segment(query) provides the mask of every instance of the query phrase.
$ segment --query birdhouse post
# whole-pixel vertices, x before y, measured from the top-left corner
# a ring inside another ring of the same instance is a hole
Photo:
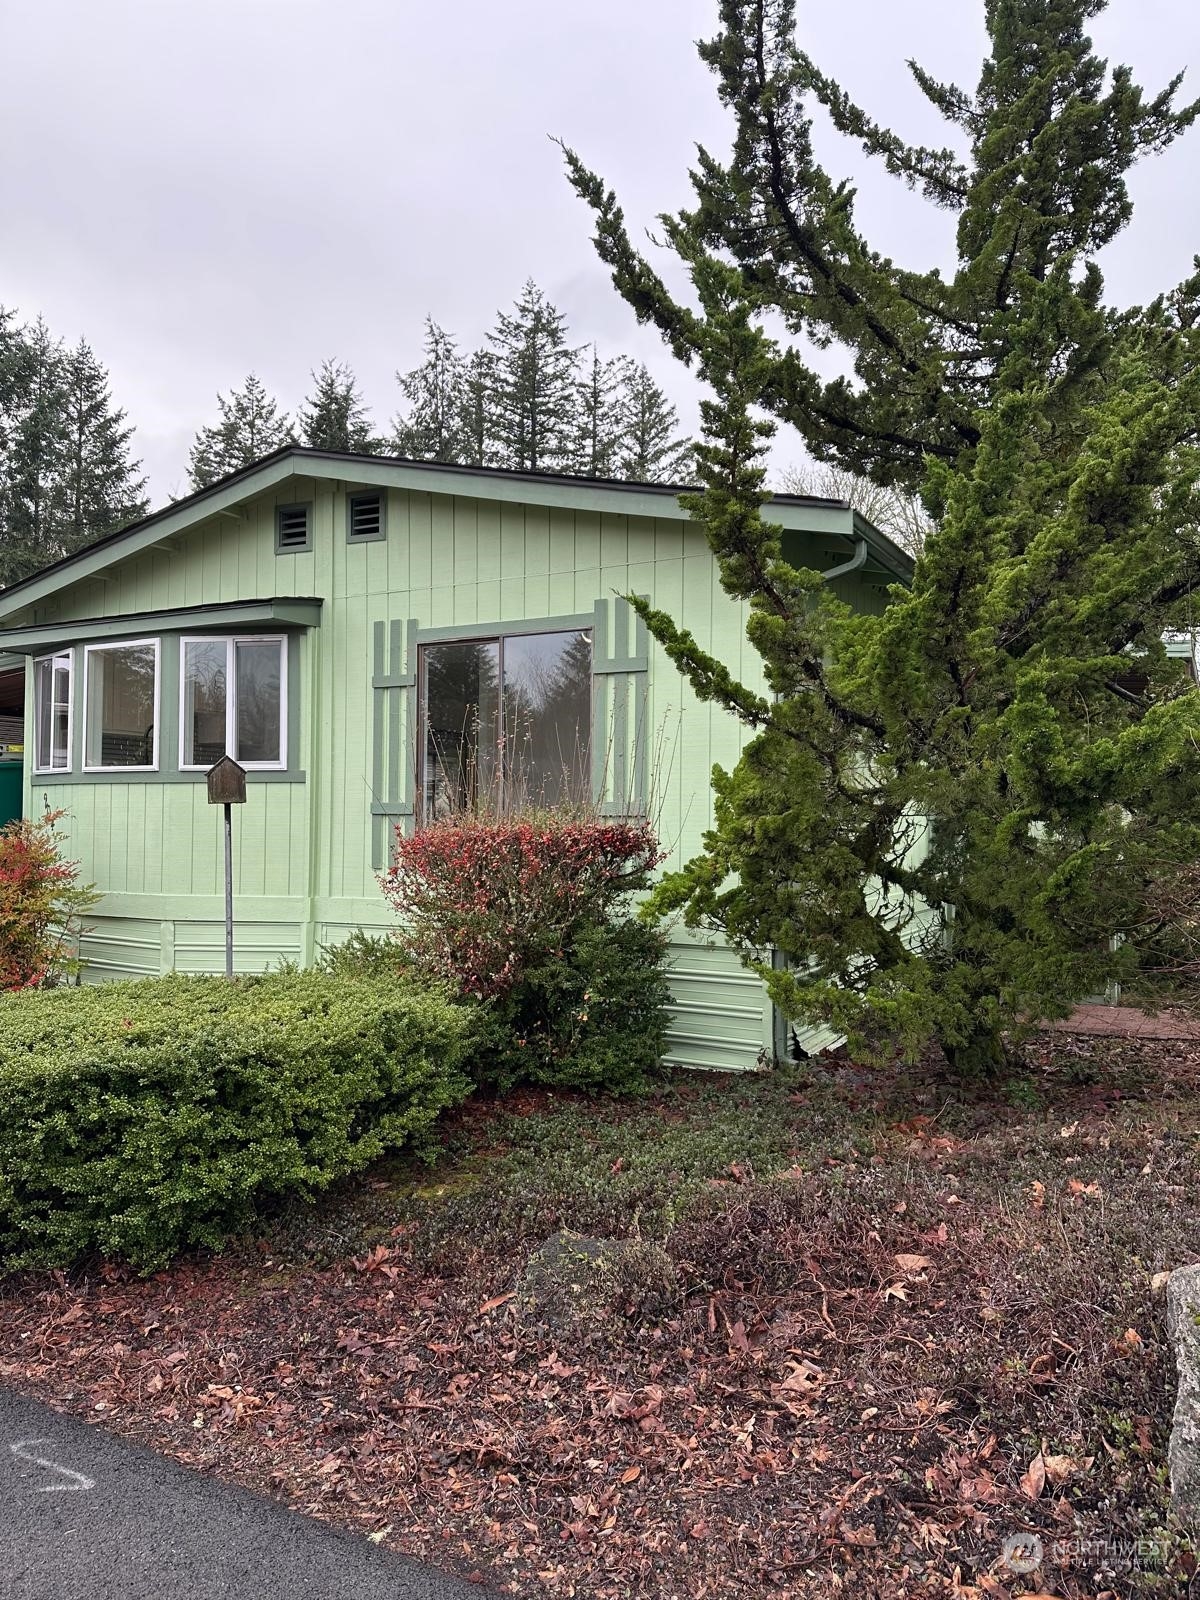
[[[208,803],[223,805],[224,833],[225,904],[225,927],[226,977],[233,978],[233,932],[232,805],[246,803],[246,770],[229,756],[225,754],[207,771]]]

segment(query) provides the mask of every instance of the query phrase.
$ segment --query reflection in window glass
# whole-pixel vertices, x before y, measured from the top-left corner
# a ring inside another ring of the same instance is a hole
[[[35,668],[35,768],[39,771],[66,771],[70,769],[70,727],[71,657],[68,652],[38,661]]]
[[[245,766],[284,766],[286,757],[285,708],[286,639],[279,637],[266,639],[217,637],[184,640],[181,663],[183,720],[180,760],[184,768],[208,768],[226,752]]]
[[[276,763],[280,761],[282,748],[281,684],[282,640],[237,641],[235,645],[237,718],[236,740],[238,761],[242,763]]]
[[[85,766],[104,768],[154,767],[156,760],[156,687],[157,653],[153,641],[134,644],[88,647],[87,656]]]
[[[187,640],[184,645],[183,674],[184,765],[210,766],[226,753],[226,641],[222,639]]]
[[[590,792],[590,739],[592,650],[590,633],[573,631],[549,634],[514,636],[503,640],[504,784],[506,806],[513,809],[581,803]]]
[[[515,635],[496,640],[433,644],[423,648],[423,817],[433,820],[464,810],[493,809],[515,810],[582,802],[590,795],[590,756],[592,645],[589,631],[572,631],[534,635]]]
[[[499,711],[499,645],[494,641],[429,645],[423,650],[424,686],[424,776],[423,815],[432,821],[461,811],[493,808],[501,803],[497,785],[500,726]]]

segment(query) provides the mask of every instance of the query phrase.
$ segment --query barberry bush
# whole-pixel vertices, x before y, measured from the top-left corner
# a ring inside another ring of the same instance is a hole
[[[0,990],[11,991],[50,986],[75,976],[80,969],[79,940],[86,912],[98,898],[91,886],[79,883],[79,864],[63,859],[62,840],[55,825],[65,813],[49,810],[41,819],[17,819],[0,829]]]
[[[637,919],[633,898],[646,888],[662,856],[653,828],[645,821],[547,812],[507,817],[464,815],[430,824],[408,838],[398,831],[393,862],[380,881],[385,895],[400,920],[400,963],[422,977],[450,985],[462,1000],[478,1003],[485,1013],[487,1042],[478,1076],[503,1088],[521,1080],[620,1093],[644,1088],[657,1069],[665,1044],[669,997],[665,971],[666,941],[661,930]]]

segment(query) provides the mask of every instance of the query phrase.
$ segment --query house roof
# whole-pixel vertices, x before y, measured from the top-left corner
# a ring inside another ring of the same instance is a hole
[[[639,483],[564,475],[456,465],[289,445],[89,545],[0,592],[0,618],[10,615],[69,585],[175,535],[190,526],[296,477],[346,482],[364,487],[403,488],[421,492],[687,521],[688,514],[678,503],[690,486]],[[871,564],[889,578],[907,582],[912,572],[912,559],[843,500],[779,494],[770,500],[770,513],[785,529],[865,542]]]

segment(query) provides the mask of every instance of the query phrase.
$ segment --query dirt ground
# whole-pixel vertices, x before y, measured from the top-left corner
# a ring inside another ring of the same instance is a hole
[[[1181,1595],[1195,1570],[1187,1531],[1171,1519],[1164,1475],[1173,1378],[1164,1332],[1161,1273],[1200,1257],[1200,1040],[1048,1033],[1031,1049],[1029,1071],[985,1092],[952,1092],[930,1074],[873,1072],[825,1059],[757,1078],[676,1078],[650,1099],[616,1104],[542,1093],[471,1103],[448,1122],[431,1165],[399,1161],[311,1207],[288,1207],[220,1257],[188,1259],[144,1281],[111,1264],[0,1282],[0,1380],[160,1450],[509,1593],[533,1596],[752,1596],[961,1597]],[[636,1286],[567,1336],[519,1309],[515,1291],[528,1252],[561,1229],[663,1242],[680,1284],[670,1303],[646,1310]]]

